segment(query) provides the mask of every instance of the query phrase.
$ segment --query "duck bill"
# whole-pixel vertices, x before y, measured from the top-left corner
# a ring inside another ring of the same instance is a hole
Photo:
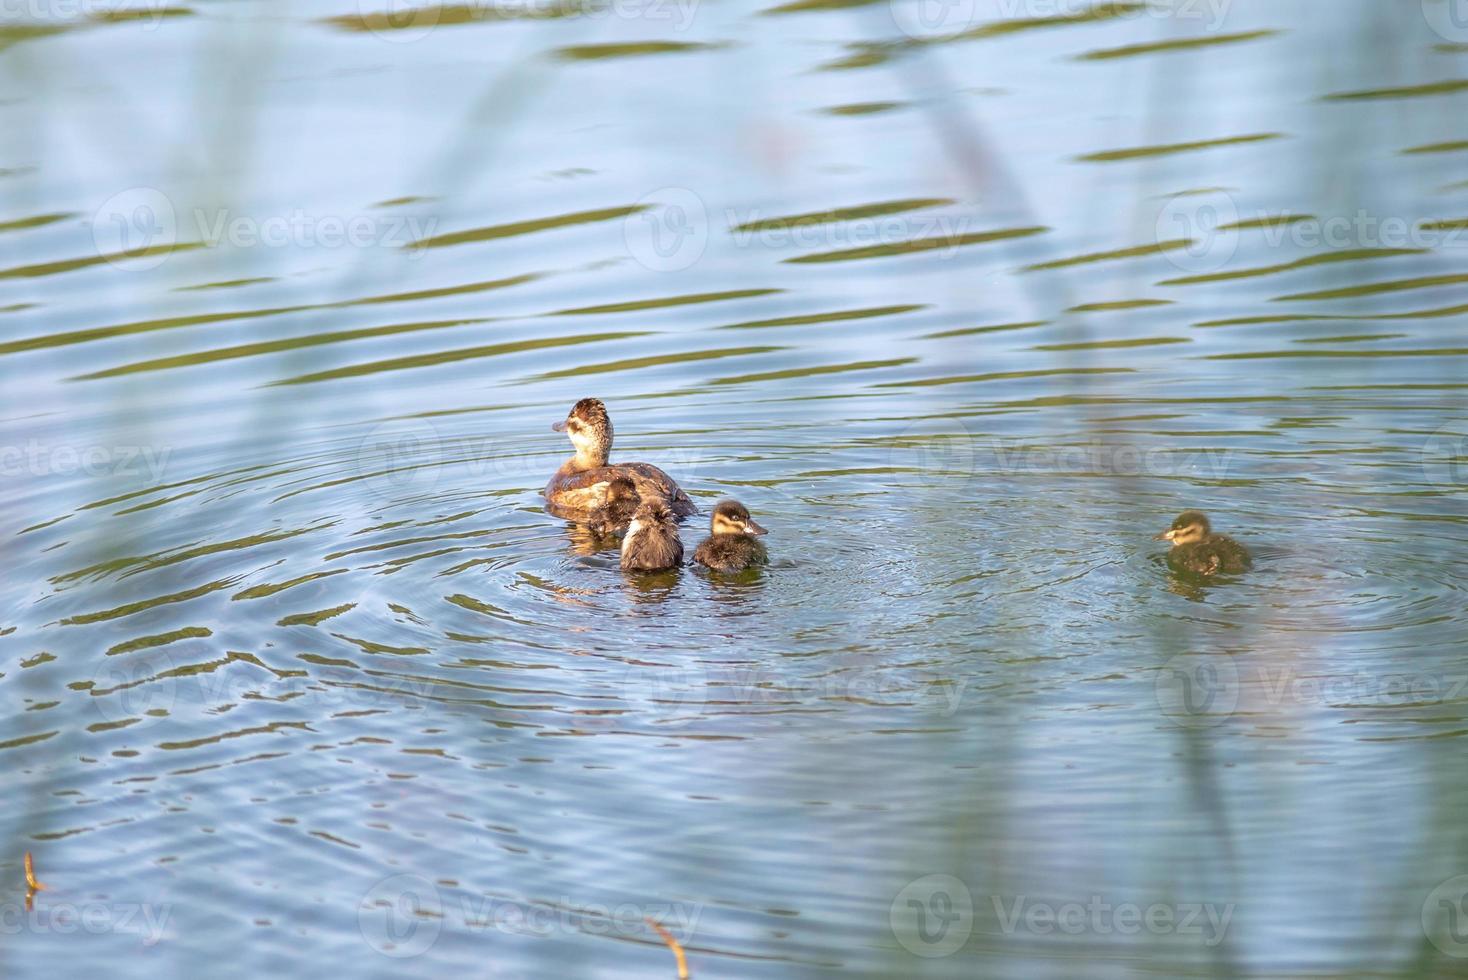
[[[747,533],[754,535],[765,535],[768,533],[766,529],[751,519],[745,522],[745,529]]]
[[[1167,530],[1154,535],[1154,540],[1163,541],[1172,541],[1176,534],[1176,530]]]
[[[563,419],[552,424],[551,429],[556,432],[565,432],[567,428],[567,421]]]

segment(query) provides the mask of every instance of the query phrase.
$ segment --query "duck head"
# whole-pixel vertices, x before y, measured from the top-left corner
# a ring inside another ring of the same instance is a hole
[[[1156,540],[1167,540],[1175,547],[1201,541],[1211,533],[1211,527],[1208,519],[1201,511],[1189,510],[1178,516],[1169,529],[1156,535]]]
[[[613,428],[604,403],[597,398],[583,398],[574,405],[565,420],[553,424],[552,430],[566,433],[576,450],[577,463],[583,468],[606,466],[613,443]]]
[[[725,499],[717,504],[713,511],[711,519],[711,533],[716,534],[731,534],[764,535],[767,531],[752,519],[746,507],[735,499]]]

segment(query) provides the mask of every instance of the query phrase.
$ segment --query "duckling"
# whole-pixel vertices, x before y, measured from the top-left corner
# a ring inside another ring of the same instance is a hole
[[[1172,546],[1167,556],[1167,563],[1174,571],[1206,576],[1241,573],[1251,567],[1252,560],[1245,547],[1226,535],[1212,533],[1209,519],[1200,511],[1190,510],[1181,514],[1173,523],[1170,529],[1157,535],[1155,539],[1170,541]]]
[[[654,498],[641,502],[633,515],[621,548],[621,568],[628,571],[656,571],[675,568],[681,565],[684,551],[673,512],[662,498]]]
[[[700,544],[693,555],[695,561],[717,571],[736,572],[767,561],[768,557],[765,546],[754,537],[768,532],[752,519],[746,507],[736,500],[726,499],[716,505],[711,518],[711,535]]]
[[[610,536],[628,525],[641,503],[633,480],[620,476],[608,481],[605,502],[589,515],[588,525],[593,532],[604,537]]]
[[[613,428],[605,406],[598,398],[583,398],[574,405],[565,420],[554,424],[552,430],[566,432],[577,453],[556,471],[543,491],[549,511],[557,516],[583,523],[596,523],[612,512],[608,507],[613,482],[619,478],[632,482],[638,501],[662,499],[677,519],[698,512],[691,500],[665,472],[647,463],[608,464],[613,441]],[[629,511],[618,526],[624,525],[631,515]]]

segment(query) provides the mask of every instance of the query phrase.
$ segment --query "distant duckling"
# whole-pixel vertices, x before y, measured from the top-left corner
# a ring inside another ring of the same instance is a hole
[[[661,498],[652,498],[641,503],[632,515],[621,549],[621,568],[628,571],[657,571],[675,568],[682,564],[684,549],[677,529],[676,518],[667,501]]]
[[[736,572],[768,561],[766,547],[754,536],[767,534],[766,530],[752,519],[746,507],[736,500],[726,499],[716,505],[711,518],[711,535],[700,544],[694,554],[694,561],[720,572]]]
[[[1155,539],[1170,541],[1172,546],[1167,556],[1167,563],[1174,571],[1204,576],[1241,573],[1251,567],[1252,561],[1247,549],[1235,540],[1225,535],[1212,533],[1209,519],[1200,511],[1190,510],[1181,514],[1173,523],[1170,529],[1157,535]]]

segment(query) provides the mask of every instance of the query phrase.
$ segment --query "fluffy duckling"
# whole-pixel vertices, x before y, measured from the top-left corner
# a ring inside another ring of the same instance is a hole
[[[684,549],[678,533],[675,515],[664,500],[655,498],[642,502],[633,514],[621,547],[621,568],[630,571],[657,571],[678,567],[682,562]]]
[[[640,502],[635,483],[626,477],[617,477],[609,481],[606,492],[605,501],[601,506],[591,513],[587,524],[596,534],[606,537],[614,534],[619,530],[628,526],[639,506]]]
[[[614,482],[620,479],[632,482],[638,501],[662,499],[676,518],[696,513],[696,508],[688,497],[665,472],[647,463],[608,463],[614,435],[612,424],[603,401],[593,398],[582,398],[572,407],[566,419],[553,425],[552,430],[565,432],[575,447],[575,455],[558,469],[543,491],[549,511],[557,516],[583,523],[596,524],[616,509],[610,506]]]
[[[745,506],[735,500],[727,499],[717,503],[711,518],[711,535],[700,544],[693,555],[695,561],[719,572],[736,572],[766,562],[768,558],[765,547],[755,536],[767,534],[766,530],[753,520]]]
[[[1252,560],[1245,547],[1226,535],[1212,533],[1209,519],[1200,511],[1190,510],[1181,514],[1173,523],[1170,529],[1157,535],[1156,540],[1168,540],[1172,546],[1167,556],[1167,564],[1175,571],[1204,576],[1241,573],[1251,567]]]

